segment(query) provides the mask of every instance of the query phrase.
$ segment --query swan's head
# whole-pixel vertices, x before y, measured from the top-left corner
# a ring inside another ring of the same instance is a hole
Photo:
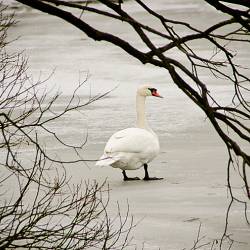
[[[147,97],[145,96],[153,96],[163,98],[158,92],[156,88],[146,85],[142,85],[144,86],[139,86],[139,88],[137,90],[137,95],[143,96]]]

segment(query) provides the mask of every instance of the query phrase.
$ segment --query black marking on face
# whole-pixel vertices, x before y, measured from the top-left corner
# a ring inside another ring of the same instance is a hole
[[[156,92],[157,94],[157,89],[155,88],[148,88],[151,92],[151,93],[153,96]]]

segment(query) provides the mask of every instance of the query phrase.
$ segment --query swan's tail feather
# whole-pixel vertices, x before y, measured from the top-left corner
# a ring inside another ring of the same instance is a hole
[[[106,166],[110,166],[117,161],[115,160],[117,159],[115,159],[111,157],[106,156],[108,155],[104,155],[96,162],[96,166],[100,166],[104,167]]]

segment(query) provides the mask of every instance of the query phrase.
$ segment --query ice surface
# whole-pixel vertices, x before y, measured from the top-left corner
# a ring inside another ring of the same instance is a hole
[[[111,189],[110,211],[116,211],[117,200],[125,210],[128,202],[130,206],[130,210],[138,224],[133,232],[134,236],[132,243],[137,245],[137,249],[144,247],[145,250],[163,249],[174,250],[186,248],[191,248],[197,235],[199,224],[202,223],[202,236],[206,235],[206,242],[222,235],[225,223],[225,213],[229,200],[227,196],[226,179],[227,153],[225,147],[201,111],[174,86],[168,74],[164,70],[141,64],[127,55],[118,48],[103,42],[93,42],[82,33],[61,20],[36,11],[22,8],[20,12],[16,11],[18,21],[17,25],[10,30],[9,38],[21,37],[11,45],[11,50],[24,50],[29,58],[30,71],[36,79],[41,75],[46,78],[54,69],[55,72],[48,82],[48,88],[59,89],[67,96],[81,79],[85,78],[87,73],[91,76],[81,91],[82,98],[87,98],[91,89],[92,95],[104,92],[118,86],[108,97],[86,107],[83,117],[76,112],[71,114],[60,123],[53,124],[53,128],[69,142],[77,142],[80,137],[85,137],[88,130],[88,142],[83,157],[90,159],[98,159],[109,136],[116,131],[130,126],[134,126],[135,122],[134,99],[136,87],[142,83],[152,83],[165,98],[161,99],[150,99],[147,103],[148,120],[151,126],[158,135],[161,143],[161,152],[158,158],[153,161],[149,170],[152,176],[164,177],[164,181],[152,182],[137,182],[123,183],[120,170],[109,168],[97,168],[91,162],[88,166],[81,164],[68,167],[73,182],[77,182],[83,179],[95,179],[100,182],[107,178]],[[207,16],[212,16],[214,21],[221,19],[213,11],[200,1],[190,0],[162,1],[149,1],[153,7],[167,13],[172,18],[186,19],[194,23],[206,26]],[[250,249],[250,231],[244,220],[243,206],[238,205],[233,208],[230,219],[230,230],[233,234],[233,238],[243,243],[233,245],[232,249],[243,250]],[[212,91],[216,92],[222,102],[228,102],[232,94],[231,89],[221,82],[217,87],[211,79]],[[141,9],[135,9],[134,1],[128,1],[124,8],[130,10],[142,20],[148,21]],[[134,38],[129,29],[120,30],[118,24],[114,23],[112,28],[124,37]],[[90,17],[92,23],[110,28],[110,24],[105,22],[99,17]],[[244,51],[242,59],[250,63],[249,51]],[[207,53],[206,44],[198,43],[199,50]],[[52,152],[58,152],[59,148],[50,145],[48,140],[48,149]],[[143,169],[127,174],[143,176]],[[71,153],[61,148],[60,152],[66,157]],[[209,75],[204,71],[204,79],[210,80]],[[59,106],[64,104],[63,99]]]

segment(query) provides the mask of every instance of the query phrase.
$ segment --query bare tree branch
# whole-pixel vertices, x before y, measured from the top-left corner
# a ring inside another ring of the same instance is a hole
[[[69,176],[65,168],[66,163],[83,162],[87,161],[79,157],[78,149],[82,149],[86,143],[86,137],[77,145],[67,143],[55,132],[51,129],[50,124],[57,121],[70,112],[81,112],[84,107],[105,96],[107,93],[90,97],[84,101],[80,99],[77,91],[86,83],[87,78],[79,84],[62,110],[56,110],[56,104],[60,94],[49,96],[46,91],[40,91],[44,81],[33,82],[26,72],[27,66],[27,61],[21,53],[7,54],[7,42],[5,42],[8,28],[14,23],[13,16],[4,15],[5,7],[0,3],[0,146],[0,165],[1,169],[0,182],[0,249],[88,249],[93,247],[103,249],[125,249],[130,242],[130,232],[134,226],[133,220],[130,216],[129,207],[124,217],[117,206],[117,217],[110,216],[107,210],[109,202],[109,188],[106,182],[100,184],[96,182],[83,182],[72,186]],[[72,159],[62,160],[52,156],[47,152],[46,147],[41,141],[44,134],[49,135],[54,142],[74,152]],[[24,154],[25,149],[30,149],[30,157]]]
[[[237,53],[231,51],[230,46],[236,42],[241,46],[249,46],[250,42],[249,35],[250,26],[249,1],[219,0],[213,1],[205,0],[208,4],[221,11],[223,20],[212,24],[203,29],[199,29],[184,21],[172,20],[150,8],[143,0],[135,0],[139,7],[144,9],[147,15],[158,23],[158,28],[147,26],[139,21],[123,8],[123,4],[117,3],[110,0],[101,0],[93,7],[85,2],[71,3],[55,0],[16,0],[19,2],[46,13],[59,17],[82,31],[89,37],[97,41],[106,41],[121,49],[144,64],[148,64],[165,69],[169,74],[174,82],[196,105],[202,109],[213,126],[218,135],[224,142],[229,154],[228,173],[235,163],[241,171],[242,184],[244,187],[246,198],[250,200],[249,189],[249,177],[250,157],[249,152],[244,145],[249,143],[250,139],[249,128],[249,116],[250,112],[249,87],[250,79],[246,71],[249,65],[238,65],[237,60]],[[116,34],[94,27],[88,19],[74,15],[73,8],[88,12],[92,15],[103,15],[111,21],[118,21],[121,25],[128,25],[132,28],[135,39],[140,46],[140,50],[129,41]],[[215,79],[220,79],[234,90],[231,103],[224,105],[220,104],[220,100],[211,95],[209,83],[204,81],[200,76],[202,70],[210,71],[210,76]],[[195,41],[205,41],[211,56],[204,55],[193,45]],[[228,186],[232,200],[236,202],[241,202],[235,196],[228,175]],[[169,55],[169,50],[174,50],[182,59],[181,63]],[[156,36],[161,40],[161,44],[157,45],[152,35]],[[105,5],[105,11],[101,10]],[[186,32],[180,32],[180,28]]]

